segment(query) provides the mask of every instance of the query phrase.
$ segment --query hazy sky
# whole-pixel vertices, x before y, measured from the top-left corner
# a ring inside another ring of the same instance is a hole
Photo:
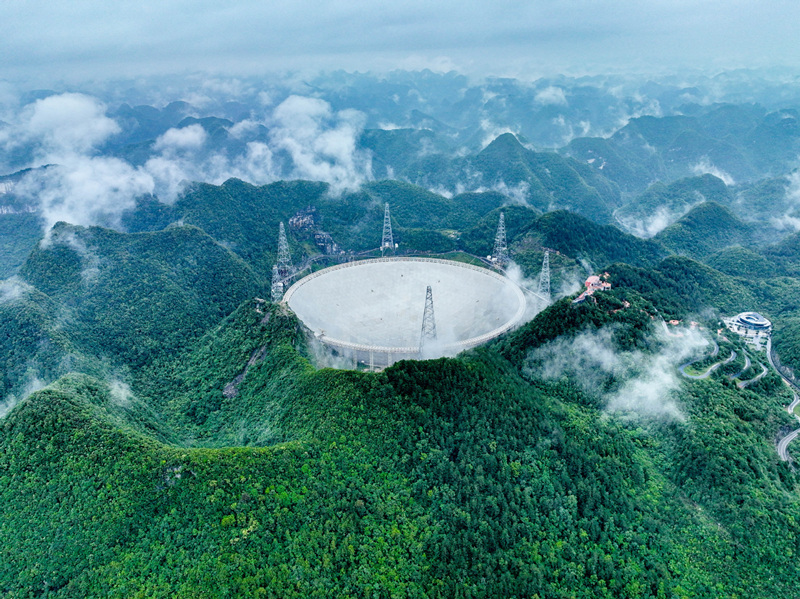
[[[0,78],[43,82],[60,79],[120,78],[159,73],[207,71],[241,75],[288,69],[384,70],[429,67],[441,70],[452,67],[467,73],[526,76],[559,72],[579,73],[634,69],[638,71],[678,67],[709,69],[800,65],[800,45],[796,36],[800,15],[800,2],[793,0],[502,0],[476,2],[468,0],[406,0],[390,3],[361,0],[238,1],[178,0],[3,0],[0,5]]]

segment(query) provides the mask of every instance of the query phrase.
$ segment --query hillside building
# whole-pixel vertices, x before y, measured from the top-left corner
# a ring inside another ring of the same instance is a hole
[[[743,338],[745,344],[754,345],[759,351],[764,344],[765,345],[771,334],[773,323],[757,312],[743,312],[732,318],[723,318],[723,321],[728,329]]]
[[[611,284],[606,280],[609,276],[609,273],[604,273],[602,277],[597,275],[589,276],[584,283],[586,290],[577,297],[572,303],[575,304],[583,302],[597,291],[607,290],[611,288]]]

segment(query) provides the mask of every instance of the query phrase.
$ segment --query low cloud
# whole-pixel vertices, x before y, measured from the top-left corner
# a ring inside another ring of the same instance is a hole
[[[783,230],[800,231],[800,170],[796,170],[787,176],[787,182],[785,194],[785,204],[787,207],[783,215],[774,217],[769,221],[777,230]]]
[[[255,133],[262,125],[257,121],[249,119],[245,119],[236,123],[228,129],[228,133],[232,136],[238,139],[246,138],[246,137]]]
[[[726,185],[730,186],[735,185],[735,182],[731,175],[724,171],[714,166],[710,161],[708,157],[703,157],[697,164],[693,165],[691,169],[694,174],[699,176],[706,174],[710,174],[722,180]]]
[[[645,216],[621,215],[617,215],[617,220],[626,230],[632,234],[642,238],[651,238],[670,225],[674,223],[687,213],[697,204],[686,204],[674,208],[664,205],[659,206],[649,214]],[[700,199],[697,203],[703,202]]]
[[[530,195],[530,184],[526,181],[520,181],[516,186],[508,186],[504,181],[500,181],[488,189],[483,188],[478,191],[487,191],[489,190],[498,192],[504,195],[510,199],[510,204],[517,205],[528,206]]]
[[[113,404],[122,407],[129,407],[134,396],[128,384],[117,379],[111,379],[108,383],[109,387],[110,399]]]
[[[270,131],[270,142],[276,148],[286,151],[292,157],[293,169],[290,177],[327,181],[335,194],[347,189],[355,189],[365,180],[372,178],[370,154],[357,151],[357,140],[363,130],[366,119],[364,114],[355,110],[343,110],[335,113],[329,104],[323,100],[292,95],[275,108],[272,117],[273,126]]]
[[[155,141],[154,148],[157,151],[184,150],[195,150],[201,148],[205,143],[208,137],[204,128],[199,124],[193,124],[182,128],[172,128],[168,130]]]
[[[100,273],[101,259],[94,250],[87,247],[86,243],[83,239],[76,235],[74,231],[70,229],[54,231],[50,228],[40,243],[42,248],[49,248],[55,245],[59,245],[68,247],[75,251],[80,257],[82,265],[81,276],[82,282],[86,285],[90,285],[95,282]]]
[[[547,306],[539,294],[540,280],[541,273],[533,278],[525,277],[521,267],[512,260],[505,270],[506,276],[525,291],[528,304],[525,314],[521,322],[528,322]],[[556,288],[552,287],[552,277],[550,293],[551,303],[557,301],[562,298],[573,294],[582,287],[583,278],[573,269],[558,269],[556,278],[559,282]]]
[[[566,146],[574,139],[580,137],[585,137],[589,135],[592,127],[590,121],[582,120],[574,124],[568,121],[563,115],[559,115],[551,121],[555,128],[559,130],[561,137],[558,143],[562,146]]]
[[[116,225],[122,212],[134,206],[136,197],[153,192],[154,182],[149,174],[118,158],[98,156],[99,147],[120,130],[119,125],[105,114],[106,106],[96,99],[82,94],[69,93],[47,97],[24,107],[11,127],[5,129],[0,140],[7,154],[12,155],[15,151],[28,152],[33,160],[32,167],[47,164],[53,165],[48,168],[32,171],[15,186],[15,193],[34,204],[38,205],[48,229],[55,223],[62,220],[83,225],[97,224]]]
[[[181,129],[171,129],[159,138],[153,148],[160,153],[145,162],[144,169],[154,180],[154,192],[162,201],[173,202],[183,191],[189,181],[203,181],[219,184],[232,177],[239,178],[255,184],[265,184],[281,179],[306,179],[328,182],[334,195],[358,187],[365,181],[372,178],[370,154],[357,150],[357,141],[363,130],[366,116],[355,110],[334,111],[327,102],[313,98],[291,96],[275,108],[263,123],[249,119],[236,124],[228,132],[237,139],[245,139],[264,126],[268,131],[268,141],[248,141],[244,152],[233,157],[213,152],[201,155],[197,152],[207,144],[207,134],[198,123]],[[288,169],[282,167],[281,153],[289,156]]]
[[[121,127],[106,114],[106,105],[89,96],[71,93],[51,96],[23,107],[15,116],[12,124],[0,129],[0,149],[6,157],[27,156],[28,163],[3,165],[9,169],[53,165],[30,173],[15,186],[15,193],[40,208],[47,229],[60,220],[81,225],[118,226],[122,213],[135,207],[137,198],[152,194],[167,203],[175,202],[190,181],[201,181],[219,184],[234,176],[255,184],[264,184],[283,179],[311,179],[329,183],[333,194],[358,187],[372,176],[370,155],[356,148],[367,117],[355,110],[334,111],[326,101],[293,95],[272,110],[261,122],[250,119],[231,126],[229,134],[245,142],[244,151],[232,156],[209,147],[209,135],[200,124],[169,129],[154,141],[152,154],[142,166],[135,166],[122,159],[101,154],[102,145],[119,132]],[[268,131],[267,141],[252,139],[259,130]]]
[[[22,297],[31,287],[27,284],[16,277],[12,277],[4,280],[0,280],[0,305],[14,301]]]
[[[117,226],[122,213],[134,207],[136,198],[154,192],[155,184],[153,176],[142,168],[135,168],[123,160],[107,157],[93,157],[76,154],[65,158],[60,164],[28,174],[14,189],[17,194],[31,201],[38,202],[47,229],[57,222],[64,221],[80,225],[94,225]]]
[[[36,369],[30,369],[18,393],[9,395],[0,400],[0,419],[4,418],[17,404],[25,399],[33,393],[42,389],[46,386],[46,382],[36,376],[33,372]]]
[[[614,327],[605,327],[600,330],[582,333],[570,338],[560,338],[530,352],[526,361],[525,371],[528,376],[552,380],[566,376],[579,383],[586,392],[604,398],[608,412],[621,412],[629,415],[684,420],[674,395],[680,385],[677,367],[707,345],[705,338],[695,330],[684,330],[681,337],[669,336],[660,328],[653,332],[650,341],[657,350],[651,353],[640,351],[621,351],[617,349]]]
[[[625,111],[617,120],[616,126],[608,132],[609,136],[617,130],[626,126],[632,120],[644,116],[663,117],[663,111],[661,106],[657,99],[648,98],[638,93],[634,93],[630,98],[629,105]],[[654,151],[655,149],[645,143],[644,147]]]
[[[83,94],[68,93],[46,97],[26,106],[15,120],[15,124],[5,131],[5,139],[0,138],[7,148],[32,143],[36,148],[39,156],[57,156],[89,153],[113,135],[120,132],[120,126],[105,114],[106,108],[99,100]]]
[[[488,119],[482,119],[480,125],[481,129],[484,133],[481,143],[481,149],[485,149],[488,145],[500,136],[506,133],[511,133],[517,138],[519,134],[519,130],[512,129],[507,126],[501,126],[494,123]]]
[[[508,264],[505,272],[506,276],[526,292],[525,295],[527,304],[525,313],[519,324],[523,324],[534,318],[540,312],[545,309],[548,305],[543,297],[539,296],[539,278],[531,279],[525,277],[521,268],[513,261]]]
[[[565,106],[568,104],[564,89],[554,86],[550,86],[536,93],[534,100],[538,103],[544,105],[556,105]]]

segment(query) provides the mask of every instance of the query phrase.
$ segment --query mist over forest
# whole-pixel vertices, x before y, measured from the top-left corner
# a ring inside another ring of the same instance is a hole
[[[175,2],[109,9],[112,21],[89,2],[69,9],[11,2],[0,73],[0,575],[0,595],[7,597],[279,597],[796,598],[800,587],[800,480],[796,461],[800,414],[800,97],[792,5],[726,7],[712,0],[692,8],[549,1],[488,11],[478,6],[295,5],[279,10],[247,2],[224,9],[179,10]],[[367,261],[378,269],[411,262],[435,279],[407,311],[403,294],[352,274],[339,296],[334,283],[310,303],[328,323],[295,313],[287,289]],[[414,323],[403,353],[355,333],[361,315],[366,331]],[[485,275],[503,292],[477,292]]]
[[[455,73],[395,72],[385,75],[334,73],[307,79],[224,79],[186,78],[182,80],[108,83],[100,88],[22,91],[7,83],[2,99],[0,141],[3,174],[6,210],[37,209],[48,227],[59,221],[119,227],[120,214],[134,206],[138,197],[150,196],[172,205],[192,181],[220,184],[233,177],[257,185],[292,179],[324,181],[333,195],[356,190],[364,183],[389,179],[405,181],[446,197],[466,192],[497,191],[511,202],[545,211],[566,207],[600,222],[612,222],[639,236],[651,237],[706,199],[729,206],[740,218],[788,232],[796,229],[798,105],[796,87],[783,76],[746,72],[656,80],[620,76],[540,79],[533,81],[489,78],[477,81]]]

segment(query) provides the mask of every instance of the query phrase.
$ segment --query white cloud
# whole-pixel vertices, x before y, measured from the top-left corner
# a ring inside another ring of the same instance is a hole
[[[208,137],[204,128],[199,124],[196,123],[182,128],[172,128],[168,130],[155,141],[154,148],[157,151],[184,150],[195,150],[201,148],[205,143]]]
[[[12,277],[4,280],[0,280],[0,304],[11,302],[21,297],[30,287],[30,286],[16,277]]]
[[[591,123],[588,121],[582,120],[577,123],[577,128],[562,115],[559,115],[550,122],[562,131],[561,138],[558,142],[560,146],[565,146],[577,137],[584,137],[588,135],[591,130]]]
[[[770,222],[775,227],[780,230],[789,230],[796,231],[800,230],[800,197],[800,170],[796,170],[787,176],[787,184],[785,190],[785,203],[788,207],[783,215],[773,217]]]
[[[246,147],[246,152],[235,161],[233,165],[233,172],[236,177],[249,181],[258,183],[272,181],[279,178],[276,168],[273,161],[273,154],[268,145],[261,142],[249,142]]]
[[[731,175],[713,165],[707,156],[704,156],[698,163],[692,166],[692,172],[697,175],[710,174],[722,180],[726,185],[730,186],[735,185],[735,182]]]
[[[244,138],[257,132],[261,124],[257,121],[249,119],[245,119],[236,123],[228,129],[230,135],[238,139]]]
[[[109,386],[110,399],[113,404],[122,407],[129,407],[134,396],[128,384],[117,379],[112,379],[108,382]]]
[[[29,166],[52,164],[56,166],[30,173],[16,187],[15,191],[41,208],[47,228],[62,220],[76,224],[117,226],[123,212],[134,207],[137,197],[154,193],[161,201],[172,202],[183,192],[188,181],[205,181],[218,184],[234,176],[258,185],[285,178],[302,178],[329,182],[334,193],[357,187],[372,176],[370,154],[357,151],[357,140],[364,126],[366,116],[355,110],[334,111],[328,103],[314,98],[292,96],[276,107],[264,123],[248,119],[231,127],[230,134],[244,140],[261,126],[269,127],[269,143],[249,141],[240,155],[229,157],[222,153],[207,153],[209,136],[200,124],[166,130],[153,144],[154,154],[141,167],[135,167],[121,159],[96,155],[99,146],[120,130],[119,125],[105,114],[106,107],[95,98],[81,94],[63,94],[36,101],[19,111],[10,125],[0,129],[0,147],[9,152],[25,149],[33,161]],[[276,166],[275,153],[284,150],[292,159],[289,172],[283,172]],[[213,90],[228,89],[217,81],[207,87]]]
[[[48,228],[60,220],[81,225],[104,224],[110,227],[118,224],[122,212],[135,206],[136,197],[154,192],[154,179],[148,172],[115,158],[73,155],[64,158],[59,165],[28,174],[14,189],[19,195],[38,201]]]
[[[544,105],[557,105],[566,106],[568,103],[564,90],[561,88],[553,86],[549,86],[536,93],[534,100],[538,103]]]
[[[507,126],[501,126],[494,124],[490,119],[483,119],[480,124],[481,128],[484,132],[484,136],[481,143],[481,149],[485,148],[498,137],[506,133],[512,133],[516,138],[519,134],[519,130],[512,129]]]
[[[365,123],[365,116],[357,110],[345,110],[334,113],[328,103],[319,99],[297,96],[291,96],[275,108],[272,117],[274,125],[270,131],[270,141],[275,148],[285,150],[291,156],[293,164],[292,177],[325,181],[329,183],[334,193],[358,187],[364,180],[372,178],[370,156],[356,150],[356,143]]]
[[[664,229],[678,220],[687,213],[695,206],[703,201],[702,196],[694,203],[687,203],[677,207],[671,208],[666,205],[662,205],[653,210],[645,216],[638,215],[636,216],[616,216],[617,220],[628,232],[639,237],[646,238],[651,238]]]
[[[52,164],[56,166],[31,172],[15,186],[15,193],[39,205],[48,228],[56,222],[62,220],[78,224],[116,224],[122,211],[134,206],[136,196],[153,192],[154,183],[150,174],[119,159],[95,156],[97,147],[120,130],[119,125],[105,114],[105,106],[95,98],[81,94],[67,93],[38,100],[24,107],[15,120],[13,125],[5,130],[3,142],[7,150],[27,145],[35,162],[29,166]]]
[[[189,182],[190,175],[187,169],[189,165],[186,161],[175,158],[169,158],[162,155],[150,158],[144,165],[144,170],[153,178],[153,192],[162,202],[173,203],[183,191]]]
[[[0,400],[0,419],[4,418],[19,402],[24,400],[33,393],[42,389],[46,386],[46,382],[33,373],[37,370],[32,366],[26,375],[24,384],[20,392],[16,395],[10,395],[5,397]]]
[[[12,144],[33,143],[37,146],[41,155],[55,157],[77,153],[88,153],[121,130],[116,122],[105,115],[105,106],[96,99],[82,94],[67,93],[38,100],[24,108],[16,124],[9,133],[12,138],[5,141]]]
[[[618,350],[615,338],[615,328],[607,326],[596,331],[585,332],[570,338],[559,338],[530,352],[526,361],[525,371],[529,375],[551,380],[567,376],[579,383],[586,392],[604,397],[608,411],[640,416],[674,419],[684,419],[674,395],[681,385],[677,367],[709,343],[697,330],[686,329],[680,337],[669,336],[660,328],[653,333],[651,341],[657,343],[659,350],[653,353]],[[604,384],[611,379],[622,382],[610,391],[604,391]]]

